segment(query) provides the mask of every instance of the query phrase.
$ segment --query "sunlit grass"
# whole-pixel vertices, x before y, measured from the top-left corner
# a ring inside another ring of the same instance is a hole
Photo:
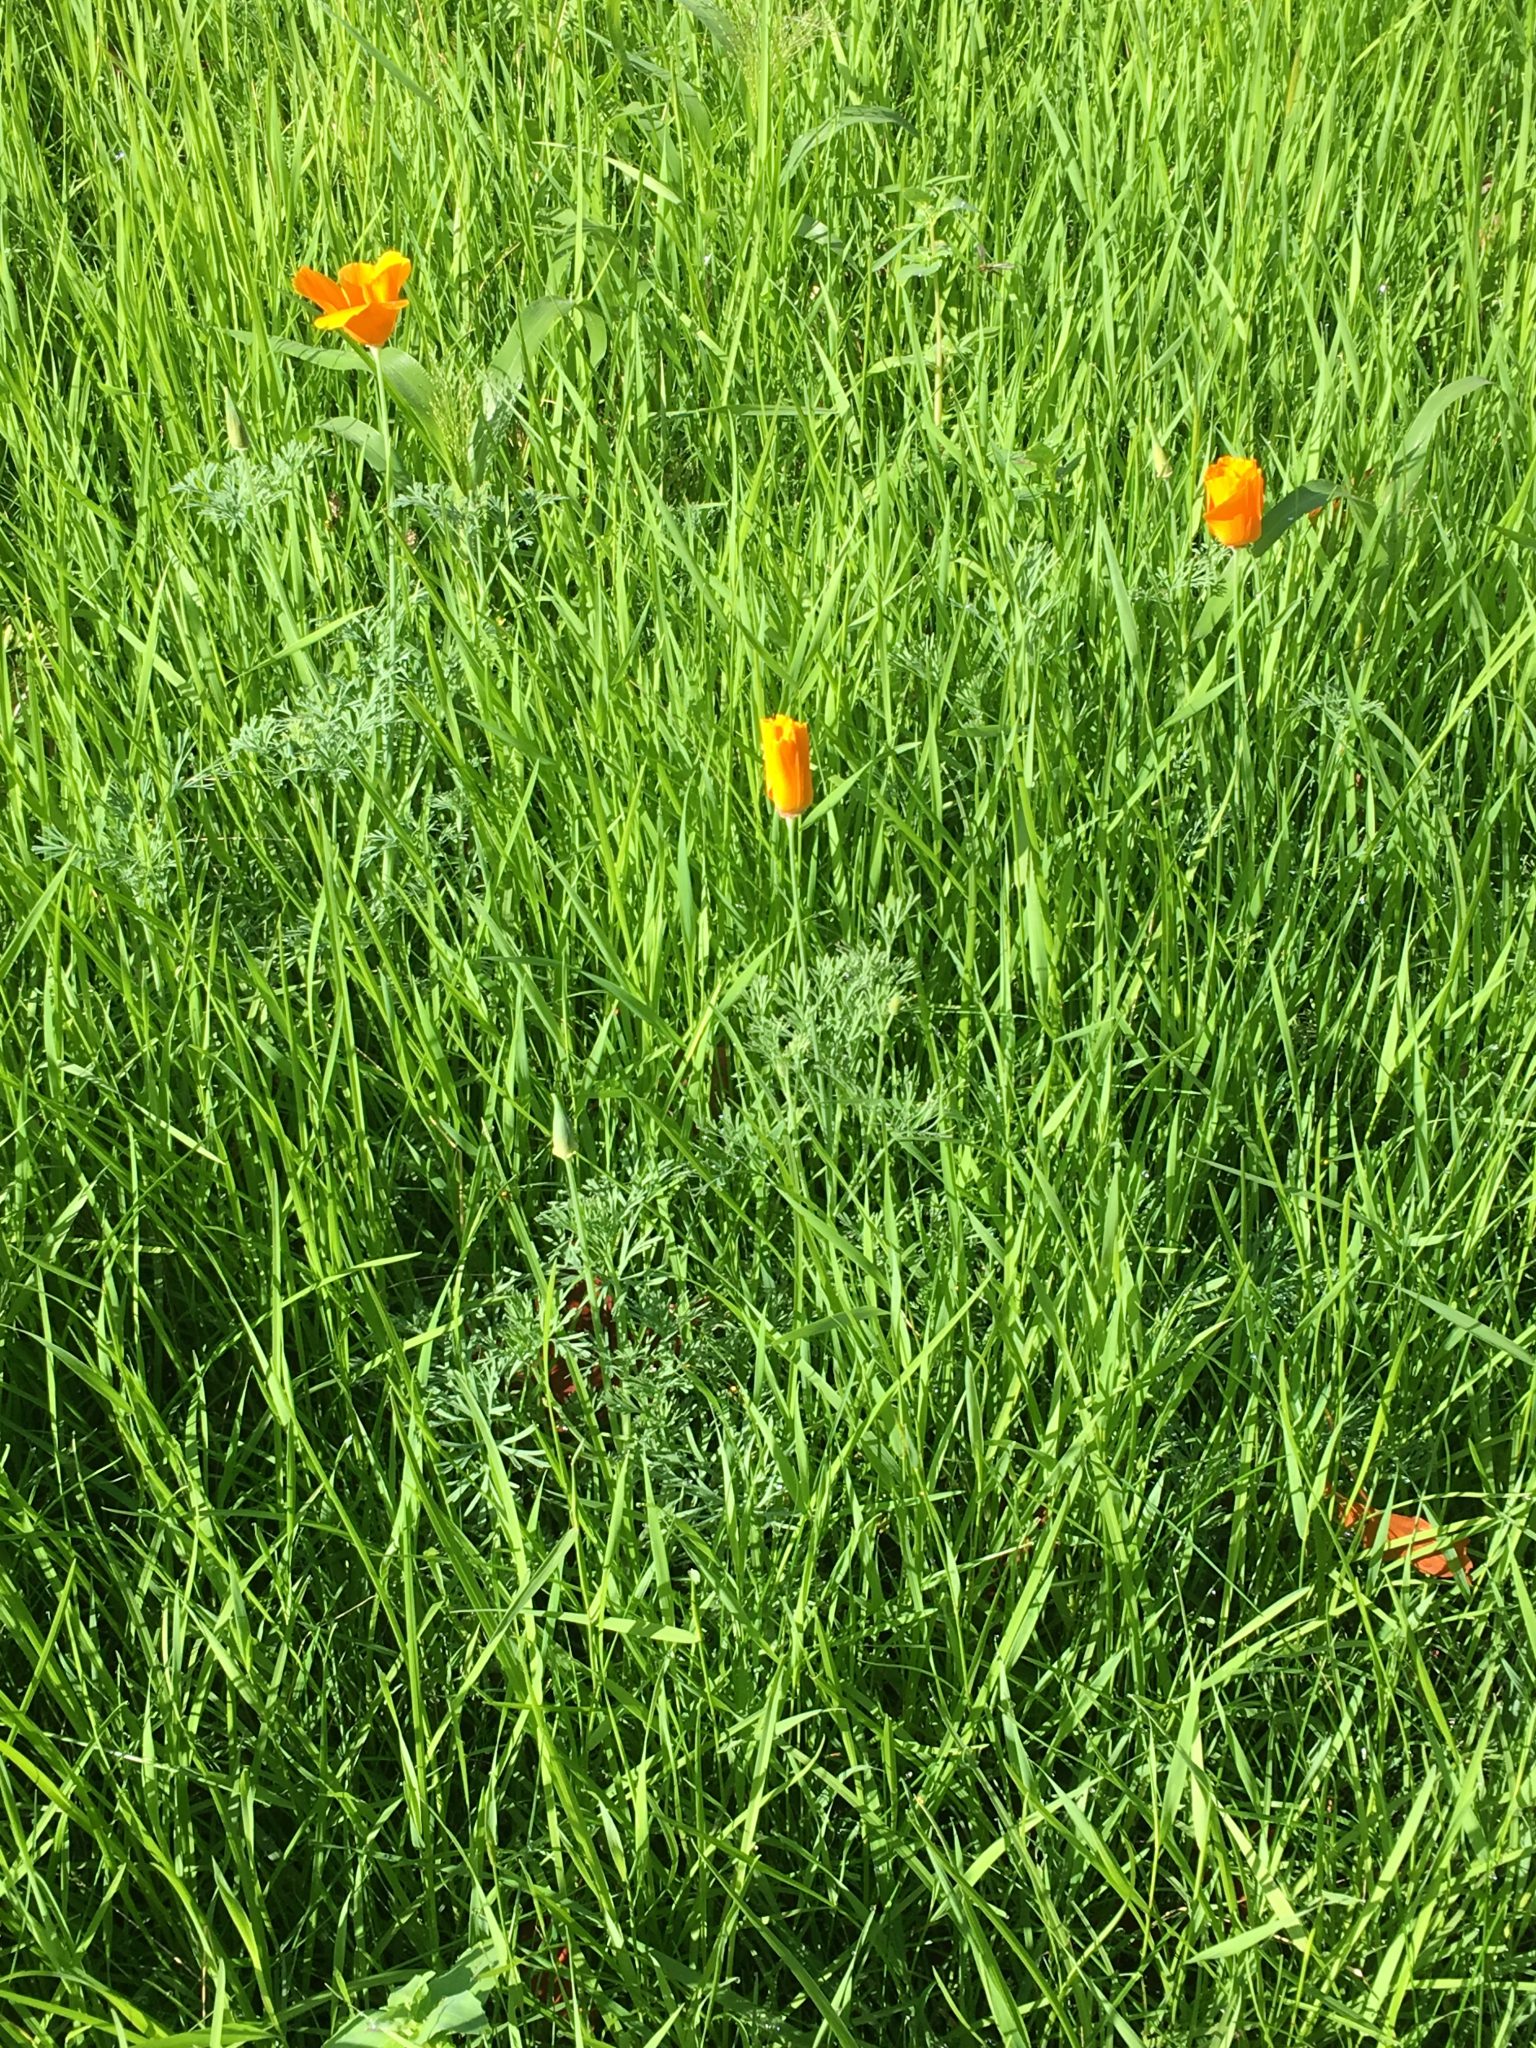
[[[0,24],[0,1106],[0,2034],[13,2044],[315,2042],[392,1997],[403,2040],[442,1996],[480,1997],[502,2040],[622,2044],[1521,2044],[1536,2026],[1530,1940],[1536,1614],[1523,1545],[1536,1453],[1532,323],[1530,22],[1480,4],[771,9],[380,0],[28,0]],[[413,260],[391,377],[312,321],[289,279],[398,247]],[[1273,502],[1314,480],[1334,499],[1262,553],[1227,553],[1201,531],[1201,474],[1224,451],[1258,459]],[[1354,1494],[1467,1540],[1475,1575],[1429,1579],[1340,1523]],[[763,800],[760,717],[809,723],[816,804],[790,827]]]

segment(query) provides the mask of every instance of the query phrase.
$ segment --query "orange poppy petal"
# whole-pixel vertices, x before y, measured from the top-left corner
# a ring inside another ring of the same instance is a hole
[[[1397,1562],[1406,1554],[1419,1572],[1427,1576],[1455,1576],[1459,1569],[1470,1577],[1470,1556],[1465,1541],[1452,1546],[1455,1560],[1437,1547],[1440,1541],[1431,1523],[1421,1518],[1393,1514],[1389,1517],[1386,1555],[1389,1561]]]
[[[397,251],[392,249],[384,252],[374,264],[368,266],[367,292],[370,297],[382,302],[398,299],[402,288],[412,271],[412,261]]]
[[[1262,470],[1251,458],[1224,456],[1208,467],[1205,474],[1205,517],[1208,530],[1217,542],[1233,549],[1251,544],[1261,536],[1265,485]]]
[[[766,791],[782,817],[798,817],[813,801],[807,726],[782,714],[760,720],[760,730]]]
[[[364,303],[368,296],[368,283],[372,266],[362,262],[352,262],[341,267],[337,277],[347,304],[356,305]]]
[[[338,309],[347,303],[345,294],[337,282],[326,275],[308,267],[302,267],[293,274],[292,289],[327,311]]]
[[[1386,1540],[1381,1553],[1386,1564],[1399,1563],[1406,1558],[1420,1574],[1432,1577],[1455,1577],[1459,1572],[1470,1582],[1473,1568],[1469,1545],[1462,1539],[1443,1550],[1433,1524],[1421,1517],[1390,1512],[1386,1517]],[[1383,1516],[1359,1497],[1336,1508],[1341,1522],[1347,1530],[1359,1525],[1363,1549],[1374,1551]]]
[[[387,343],[393,333],[405,303],[402,299],[393,301],[371,303],[350,309],[344,321],[344,330],[352,340],[364,346],[378,348]]]
[[[1212,512],[1219,514],[1229,508],[1247,504],[1263,491],[1259,472],[1251,465],[1234,465],[1225,469],[1215,465],[1207,474],[1207,501]]]
[[[1219,544],[1231,548],[1239,548],[1250,545],[1258,538],[1262,530],[1262,515],[1256,516],[1246,511],[1240,511],[1228,517],[1211,514],[1207,516],[1207,526],[1211,535]]]
[[[1251,486],[1241,484],[1231,487],[1213,487],[1208,496],[1209,517],[1231,517],[1246,514],[1256,503],[1258,494]]]

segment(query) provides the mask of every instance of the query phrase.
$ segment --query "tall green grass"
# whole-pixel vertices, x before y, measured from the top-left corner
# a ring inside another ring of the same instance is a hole
[[[1533,14],[1493,0],[768,8],[497,0],[20,0],[0,26],[0,1109],[0,2035],[11,2044],[315,2042],[398,1994],[390,2039],[412,2039],[407,1980],[472,1962],[416,2003],[523,2044],[1355,2043],[1514,2048],[1531,2038],[1536,1624],[1526,1533],[1536,1456],[1536,1003],[1533,991]],[[399,245],[416,263],[399,342],[437,381],[429,435],[391,398],[386,495],[369,367],[338,342],[320,363],[288,275]],[[1321,478],[1341,501],[1260,556],[1222,556],[1199,532],[1199,473],[1224,448],[1260,458],[1272,496]],[[1431,1581],[1341,1531],[1333,1501],[1354,1491],[1469,1538],[1475,1578]],[[755,718],[780,708],[810,720],[819,802],[791,834],[760,799]],[[552,1156],[556,1103],[580,1151]]]

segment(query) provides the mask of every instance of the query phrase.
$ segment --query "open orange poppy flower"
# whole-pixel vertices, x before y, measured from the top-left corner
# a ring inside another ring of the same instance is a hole
[[[293,289],[322,309],[314,324],[317,331],[340,331],[362,346],[379,349],[389,341],[407,301],[399,294],[412,269],[411,260],[392,248],[372,263],[355,262],[342,267],[337,279],[303,266],[292,276]]]

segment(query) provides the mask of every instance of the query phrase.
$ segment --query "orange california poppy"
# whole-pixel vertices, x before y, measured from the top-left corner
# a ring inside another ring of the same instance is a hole
[[[356,262],[343,266],[336,280],[307,267],[298,269],[292,280],[293,289],[323,309],[313,324],[318,331],[341,331],[361,345],[378,349],[390,340],[406,300],[399,294],[413,267],[410,260],[393,249],[385,251],[375,263]]]
[[[767,795],[785,820],[796,818],[810,806],[813,796],[808,727],[784,714],[760,719],[760,733]]]
[[[1391,1564],[1407,1556],[1417,1572],[1430,1577],[1453,1577],[1459,1572],[1470,1581],[1473,1566],[1469,1546],[1464,1539],[1453,1544],[1454,1560],[1441,1547],[1432,1524],[1421,1517],[1392,1513],[1387,1515],[1387,1536],[1384,1548],[1384,1559]],[[1374,1548],[1382,1517],[1367,1501],[1357,1499],[1339,1508],[1340,1521],[1347,1530],[1360,1523],[1362,1544],[1368,1549]]]
[[[1205,522],[1214,540],[1228,548],[1241,548],[1258,540],[1262,528],[1265,482],[1261,467],[1249,457],[1222,456],[1205,471]]]

